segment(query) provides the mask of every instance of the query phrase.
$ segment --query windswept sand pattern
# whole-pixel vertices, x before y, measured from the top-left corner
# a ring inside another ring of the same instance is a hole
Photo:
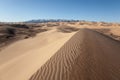
[[[31,80],[120,80],[120,42],[118,42],[95,31],[90,30],[86,29],[82,29],[72,37],[58,52],[37,71],[30,79]]]

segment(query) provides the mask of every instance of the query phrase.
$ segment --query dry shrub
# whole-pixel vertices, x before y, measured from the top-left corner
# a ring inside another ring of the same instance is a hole
[[[108,23],[102,22],[100,26],[112,26],[112,23]]]
[[[24,24],[11,24],[10,26],[17,28],[22,28],[29,29],[30,27]]]
[[[56,28],[58,29],[58,31],[66,33],[69,33],[74,32],[80,30],[78,28],[67,26],[63,26],[65,27],[60,27]]]
[[[47,23],[46,26],[49,27],[59,26],[59,24],[55,24]]]
[[[6,28],[6,32],[8,39],[10,37],[14,37],[16,34],[16,29],[12,28]]]

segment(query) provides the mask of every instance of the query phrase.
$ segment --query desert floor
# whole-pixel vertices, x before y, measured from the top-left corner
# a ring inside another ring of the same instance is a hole
[[[0,76],[0,80],[119,80],[120,78],[120,29],[120,25],[115,23],[103,23],[97,22],[99,23],[91,22],[56,22],[58,23],[53,23],[27,24],[23,25],[19,24],[15,25],[7,24],[0,26]]]

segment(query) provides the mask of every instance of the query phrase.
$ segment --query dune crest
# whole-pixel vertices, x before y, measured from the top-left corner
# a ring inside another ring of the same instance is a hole
[[[104,35],[95,31],[90,30],[86,29],[82,29],[77,33],[61,48],[54,56],[50,58],[50,60],[46,62],[47,63],[43,65],[29,80],[120,80],[120,73],[119,69],[120,67],[119,63],[120,59],[120,42],[118,42],[109,37],[107,37]]]

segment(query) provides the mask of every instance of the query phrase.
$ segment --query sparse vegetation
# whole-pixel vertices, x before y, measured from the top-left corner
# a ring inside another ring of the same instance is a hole
[[[62,27],[58,27],[58,29],[57,27],[58,31],[66,33],[70,33],[76,31],[80,30],[79,29],[74,27],[66,26]]]
[[[6,32],[8,36],[12,37],[16,35],[16,29],[12,28],[6,28]]]
[[[101,22],[101,26],[112,26],[112,23],[109,23]]]
[[[35,24],[29,24],[31,25],[25,24],[5,24],[1,26],[0,29],[0,46],[4,46],[4,45],[8,44],[17,40],[23,39],[27,39],[27,38],[36,36],[37,33],[41,33],[42,32],[47,31],[47,29],[42,29],[41,27],[43,26],[34,26],[36,27],[32,26]],[[39,29],[35,29],[38,28],[39,27]]]
[[[22,28],[29,29],[30,27],[24,24],[11,24],[10,26],[17,28]]]

